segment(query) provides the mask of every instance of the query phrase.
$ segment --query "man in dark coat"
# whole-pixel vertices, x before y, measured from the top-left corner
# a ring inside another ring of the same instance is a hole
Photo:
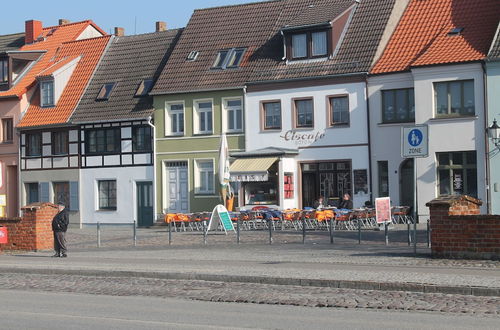
[[[338,208],[347,209],[353,209],[353,203],[349,194],[347,193],[346,192],[343,196],[343,198],[339,203]]]
[[[65,235],[69,224],[69,220],[68,213],[63,204],[58,204],[59,211],[54,217],[52,223],[52,228],[54,235],[54,247],[55,253],[52,257],[67,257],[66,239]]]

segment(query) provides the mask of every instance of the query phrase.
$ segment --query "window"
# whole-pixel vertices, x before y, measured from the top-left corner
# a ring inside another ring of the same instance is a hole
[[[199,102],[195,102],[196,114],[198,118],[197,122],[197,126],[195,132],[197,134],[212,134],[213,128],[212,101],[201,101]]]
[[[153,84],[153,80],[151,79],[144,79],[146,80],[142,80],[138,87],[134,96],[137,97],[139,97],[146,96],[149,92],[150,91]]]
[[[167,112],[166,117],[166,121],[165,126],[166,130],[165,135],[184,135],[184,103],[172,103],[166,105]]]
[[[214,166],[212,160],[197,160],[196,163],[197,171],[196,190],[195,188],[197,194],[214,194]]]
[[[437,117],[448,116],[473,116],[475,113],[474,86],[474,80],[465,80],[461,81],[440,82],[434,83],[435,99],[435,113]]]
[[[108,100],[113,89],[115,85],[115,83],[105,83],[101,88],[96,98],[97,101],[101,101]]]
[[[116,180],[102,180],[98,182],[98,204],[100,210],[117,210],[116,185]]]
[[[275,101],[271,102],[262,102],[263,119],[264,123],[263,124],[264,130],[281,129],[281,101]]]
[[[226,112],[226,119],[227,127],[226,125],[227,132],[241,132],[243,129],[242,123],[243,121],[242,103],[241,99],[231,99],[227,100],[224,100],[224,109]]]
[[[294,100],[295,110],[295,128],[308,128],[314,126],[313,103],[313,99],[298,99]]]
[[[329,35],[329,30],[322,30],[318,31],[310,31],[297,33],[289,35],[286,39],[288,44],[287,47],[287,56],[289,60],[324,57],[328,56],[330,46]]]
[[[384,123],[399,122],[415,122],[415,111],[414,88],[408,88],[406,89],[402,89],[386,90],[382,91],[382,119]]]
[[[436,153],[437,161],[438,183],[438,189],[439,195],[463,194],[472,196],[477,198],[477,170],[476,151],[469,151],[467,152],[452,152]]]
[[[54,106],[54,81],[50,80],[52,81],[42,81],[41,84],[41,106],[44,107]]]
[[[5,143],[9,143],[13,141],[13,119],[11,118],[6,118],[2,119],[2,142]]]
[[[26,134],[26,156],[40,156],[41,154],[41,134],[39,133],[33,133],[31,134]]]
[[[186,59],[188,61],[195,61],[197,58],[199,54],[199,52],[197,51],[191,51],[188,55]]]
[[[120,152],[121,148],[121,132],[120,128],[108,128],[106,129],[95,129],[86,131],[86,135],[85,142],[86,153],[92,154],[93,153],[116,153]]]
[[[53,132],[52,135],[52,151],[53,155],[63,155],[68,154],[68,132],[66,131],[60,131],[58,132]]]
[[[350,123],[349,106],[348,96],[337,96],[329,98],[330,112],[330,126],[339,125],[347,125]]]
[[[136,152],[147,152],[152,150],[152,140],[151,127],[149,126],[141,126],[139,127],[133,127],[133,151]]]
[[[378,168],[378,197],[388,197],[389,195],[389,178],[388,165],[388,161],[379,161],[377,162]]]
[[[30,204],[39,202],[39,184],[37,183],[27,183],[25,184],[26,192],[26,199],[27,204]]]
[[[8,82],[9,78],[8,69],[8,60],[6,59],[4,60],[0,60],[0,83],[3,83]]]
[[[212,67],[212,68],[217,69],[237,68],[240,64],[244,54],[246,50],[245,48],[233,48],[219,51],[217,55],[216,59]]]
[[[71,209],[70,204],[69,182],[56,182],[58,183],[53,183],[54,195],[54,203],[57,204],[61,203],[65,205],[65,207],[69,210]]]

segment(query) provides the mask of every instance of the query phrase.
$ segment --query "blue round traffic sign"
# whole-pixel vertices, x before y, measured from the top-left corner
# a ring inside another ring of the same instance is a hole
[[[411,146],[416,147],[420,145],[422,143],[423,139],[423,134],[421,130],[417,129],[412,129],[408,135],[408,141]]]

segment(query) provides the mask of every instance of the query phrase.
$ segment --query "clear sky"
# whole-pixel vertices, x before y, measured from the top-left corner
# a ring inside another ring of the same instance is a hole
[[[116,26],[125,28],[125,34],[154,32],[156,21],[166,21],[169,28],[178,28],[186,25],[194,9],[253,2],[257,0],[178,0],[174,1],[148,0],[123,0],[119,1],[113,0],[53,0],[49,1],[31,0],[1,0],[2,19],[0,21],[0,35],[24,32],[24,24],[26,20],[34,19],[42,21],[44,26],[50,26],[57,25],[60,18],[68,19],[72,22],[91,19],[105,31],[111,34]]]

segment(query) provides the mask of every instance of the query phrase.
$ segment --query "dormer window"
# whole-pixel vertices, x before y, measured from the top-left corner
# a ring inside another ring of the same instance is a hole
[[[186,59],[188,61],[195,61],[197,58],[199,54],[199,52],[197,51],[191,51],[188,55]]]
[[[151,79],[146,79],[142,81],[138,87],[134,96],[137,97],[142,97],[147,95],[151,89],[153,84],[153,80]]]
[[[52,80],[48,80],[46,81],[42,81],[41,84],[41,106],[44,107],[50,107],[55,105],[54,102],[54,81]]]
[[[214,69],[218,69],[237,68],[240,64],[246,49],[244,48],[231,48],[233,49],[220,50],[218,54],[213,66]]]
[[[290,32],[285,34],[285,38],[287,53],[287,60],[298,60],[303,59],[327,57],[330,52],[331,47],[330,30],[320,30],[318,31],[302,31],[295,33]]]
[[[4,83],[8,82],[9,78],[8,72],[8,60],[6,59],[2,60],[0,60],[0,83]]]
[[[105,83],[101,88],[96,99],[98,101],[103,101],[108,100],[113,89],[115,85],[115,83]]]

